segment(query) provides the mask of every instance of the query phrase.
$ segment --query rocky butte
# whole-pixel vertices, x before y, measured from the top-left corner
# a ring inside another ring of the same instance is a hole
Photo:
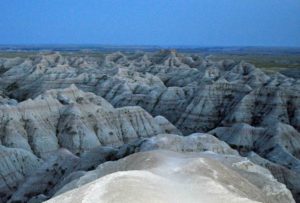
[[[213,202],[237,202],[287,203],[300,202],[300,80],[280,73],[267,74],[252,64],[242,61],[225,60],[215,61],[196,54],[179,53],[175,51],[164,50],[159,52],[112,53],[93,55],[71,55],[59,53],[38,53],[25,57],[0,57],[0,202],[18,203],[23,202],[35,203],[44,202],[52,203],[107,202]]]

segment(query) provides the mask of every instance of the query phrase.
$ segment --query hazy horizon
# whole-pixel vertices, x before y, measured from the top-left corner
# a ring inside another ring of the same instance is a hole
[[[168,45],[148,44],[100,44],[96,43],[92,44],[81,44],[61,43],[57,44],[53,43],[53,44],[48,43],[30,44],[24,43],[14,44],[10,43],[4,44],[0,44],[0,47],[18,46],[19,47],[44,47],[42,46],[49,47],[149,47],[176,48],[226,48],[289,48],[296,49],[300,48],[300,44],[299,46],[295,46],[275,45],[268,45],[270,46],[264,45],[223,45],[225,46],[219,45]]]

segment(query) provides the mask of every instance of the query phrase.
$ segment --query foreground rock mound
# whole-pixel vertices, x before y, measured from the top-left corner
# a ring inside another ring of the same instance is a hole
[[[65,203],[82,202],[171,202],[219,202],[223,201],[228,202],[273,202],[294,202],[291,194],[284,185],[277,182],[267,170],[248,161],[247,159],[235,156],[222,155],[211,153],[206,153],[182,154],[169,151],[153,151],[149,152],[137,153],[115,162],[107,162],[101,165],[95,170],[90,172],[66,185],[63,189],[64,191],[74,189],[47,201],[48,203],[57,202]]]

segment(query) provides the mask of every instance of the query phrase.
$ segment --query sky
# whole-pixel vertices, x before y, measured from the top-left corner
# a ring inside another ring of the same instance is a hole
[[[0,44],[79,44],[118,45],[150,45],[173,46],[271,46],[300,47],[300,0],[0,0]]]

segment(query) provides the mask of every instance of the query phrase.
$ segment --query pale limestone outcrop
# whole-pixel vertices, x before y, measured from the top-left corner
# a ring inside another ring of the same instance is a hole
[[[214,152],[220,154],[234,155],[238,155],[238,153],[227,145],[226,143],[219,140],[213,136],[209,134],[199,133],[195,133],[188,136],[180,136],[172,134],[160,134],[154,137],[148,138],[143,141],[139,147],[139,151],[147,151],[151,150],[160,149],[169,150],[179,152],[194,152],[209,151]]]
[[[231,202],[294,202],[291,194],[283,184],[277,182],[270,173],[269,171],[252,163],[245,158],[211,153],[204,153],[184,154],[167,151],[157,151],[143,152],[137,153],[115,162],[106,162],[93,171],[89,172],[77,179],[64,186],[62,190],[58,192],[59,195],[45,202],[60,202],[64,203],[71,202],[109,202],[114,201],[121,202],[197,202],[201,201],[218,202],[222,201]]]
[[[98,146],[117,146],[138,138],[153,136],[166,131],[145,111],[139,107],[126,107],[115,109],[107,102],[102,98],[91,93],[85,93],[79,90],[74,86],[63,90],[51,90],[33,100],[27,100],[15,106],[0,106],[2,121],[0,125],[4,130],[2,136],[2,144],[5,146],[25,149],[35,154],[40,157],[45,157],[48,153],[56,150],[62,147],[68,149],[75,154],[80,153]]]
[[[3,153],[3,168],[0,167],[0,173],[2,178],[0,191],[1,195],[1,201],[5,202],[11,197],[11,202],[18,201],[24,202],[29,201],[30,197],[43,198],[48,198],[51,193],[50,189],[59,184],[62,178],[77,170],[88,170],[107,160],[116,153],[116,149],[108,148],[108,151],[102,150],[96,150],[99,146],[103,147],[107,146],[116,147],[135,140],[150,137],[167,131],[165,130],[177,130],[166,119],[161,118],[164,122],[158,122],[148,113],[140,107],[135,106],[115,108],[102,98],[91,93],[86,93],[76,88],[73,84],[70,88],[55,90],[50,90],[32,100],[31,99],[21,102],[16,105],[0,105],[0,115],[1,119],[0,126],[1,144],[0,153]],[[41,197],[40,194],[46,194],[46,196]],[[98,153],[100,153],[103,158],[99,157]],[[81,158],[77,157],[81,154]]]

